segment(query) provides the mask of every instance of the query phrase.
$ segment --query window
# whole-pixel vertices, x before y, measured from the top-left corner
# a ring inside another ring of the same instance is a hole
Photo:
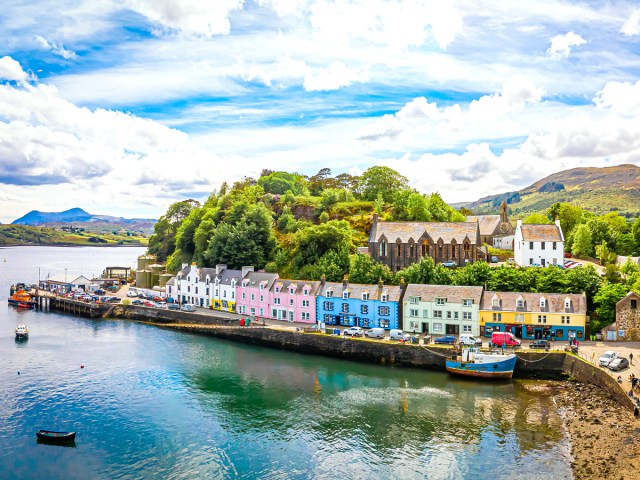
[[[369,300],[369,294],[368,292],[364,292],[363,294],[362,292],[362,300],[365,301]]]
[[[470,325],[463,325],[463,333],[471,333],[472,331],[472,326]]]
[[[303,300],[302,303],[302,307],[309,307],[309,300]]]
[[[368,305],[361,305],[361,306],[360,310],[361,314],[368,314]]]
[[[545,315],[538,315],[538,323],[547,323],[547,316]]]
[[[261,284],[259,288],[261,289],[259,290],[264,290],[264,284]]]
[[[556,329],[555,332],[555,337],[556,339],[564,337],[563,336],[563,331],[560,329]]]
[[[303,294],[304,296],[308,296],[309,292],[309,291],[305,289],[304,291],[303,289]]]
[[[534,247],[534,242],[529,242],[529,248],[531,251]]]
[[[280,290],[277,286],[275,289],[276,294],[277,293],[281,292],[280,291]]]
[[[454,312],[454,319],[457,320],[459,319],[459,312],[455,311],[457,312]]]
[[[561,319],[561,323],[564,324],[570,324],[570,316],[562,316]]]
[[[410,316],[413,317],[418,317],[419,315],[419,310],[417,309],[410,309]]]
[[[491,301],[492,307],[497,308],[501,307],[500,306],[500,299],[496,296],[498,295],[494,295]]]
[[[279,298],[274,300],[274,303],[279,305],[280,304],[280,300]],[[262,295],[260,295],[260,302],[264,302],[264,296]]]
[[[343,303],[342,306],[342,312],[348,312],[349,310],[349,304],[347,303]]]
[[[571,300],[570,298],[566,298],[564,302],[564,308],[566,309],[570,309],[571,307]]]
[[[420,297],[412,296],[409,299],[409,303],[412,304],[418,304],[420,301]]]
[[[332,311],[334,309],[334,305],[333,302],[324,302],[323,305],[323,309],[328,311]]]
[[[388,301],[388,294],[384,293],[381,296],[381,302],[385,302]]]
[[[361,320],[363,328],[364,327],[369,327],[370,325],[370,319],[368,318],[362,318]]]
[[[289,321],[294,321],[294,311],[289,311]]]
[[[289,300],[289,305],[292,306],[294,305],[294,300],[292,299]]]
[[[496,322],[500,322],[502,320],[501,315],[501,313],[493,313],[493,321]]]
[[[546,308],[546,301],[545,297],[541,297],[540,299],[539,306],[540,304],[540,309],[542,309]]]
[[[524,308],[524,301],[521,297],[517,299],[516,306],[518,308]]]
[[[402,249],[401,244],[397,244],[397,256],[399,256],[399,258],[402,254]]]
[[[250,308],[250,313],[252,316],[255,315],[255,308],[253,307]]]
[[[331,289],[327,289],[325,293],[325,297],[330,298],[332,297],[332,293],[333,293]]]
[[[386,316],[390,314],[390,308],[385,306],[380,306],[378,309],[379,316],[380,315]]]
[[[442,332],[443,328],[443,324],[441,323],[434,323],[433,326],[433,331],[436,332]]]
[[[255,299],[255,295],[252,293],[250,297],[251,301],[254,301]]]
[[[515,321],[519,323],[524,323],[524,314],[516,314],[515,317]]]
[[[231,298],[234,299],[235,297],[235,292],[233,289],[231,292]],[[226,298],[226,290],[224,293],[224,297]]]
[[[217,288],[216,287],[214,295],[217,296],[219,296],[219,292]]]
[[[348,299],[350,294],[351,293],[347,290],[346,289],[343,293],[343,294],[342,298],[344,299]]]
[[[446,317],[447,319],[451,319],[452,317],[452,313],[451,311],[447,311],[446,313]]]
[[[188,286],[187,289],[188,292],[190,292],[190,286]]]
[[[553,250],[557,250],[557,242],[553,242],[552,244],[552,248]]]
[[[532,265],[533,263],[533,258],[529,258],[529,264]]]
[[[633,299],[631,300],[630,301],[630,308],[633,309],[637,309],[637,300]]]
[[[433,317],[434,319],[438,318],[439,319],[443,318],[441,310],[434,310],[433,313]]]
[[[541,242],[541,250],[545,250],[545,248],[546,242]]]
[[[445,305],[446,301],[446,298],[436,298],[436,304],[439,305]]]
[[[308,312],[302,312],[301,315],[301,320],[306,320],[306,321],[310,320],[310,313]]]
[[[242,292],[242,297],[241,297],[243,300],[246,299],[246,295],[245,292]]]
[[[260,316],[264,316],[264,308],[260,308]],[[254,309],[252,308],[252,310],[256,310]]]
[[[409,247],[409,255],[410,257],[414,257],[414,244],[410,244]]]
[[[473,302],[473,300],[471,299],[464,299],[462,300],[462,304],[464,307],[468,307],[472,306]]]
[[[387,319],[380,319],[379,321],[380,327],[385,328],[389,328],[389,320]]]
[[[380,242],[379,248],[380,246],[380,256],[385,257],[386,257],[387,253],[387,247],[385,239]]]
[[[333,315],[327,314],[325,314],[324,317],[324,322],[328,324],[332,324],[334,320],[334,319]]]
[[[472,320],[472,312],[463,312],[463,320],[470,321]]]
[[[429,310],[425,309],[423,311],[423,318],[428,318],[428,311]]]

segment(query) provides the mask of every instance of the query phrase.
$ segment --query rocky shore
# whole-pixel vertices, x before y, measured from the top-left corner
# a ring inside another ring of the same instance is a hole
[[[572,467],[575,478],[581,480],[600,480],[604,479],[619,480],[640,479],[640,420],[636,419],[630,411],[619,404],[608,394],[598,387],[576,382],[564,382],[557,384],[554,399],[558,407],[571,441]]]

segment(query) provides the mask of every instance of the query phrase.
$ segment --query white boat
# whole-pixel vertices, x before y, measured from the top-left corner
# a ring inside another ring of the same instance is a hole
[[[15,332],[15,336],[17,341],[18,340],[27,339],[29,335],[29,332],[28,328],[25,324],[21,324],[16,327]]]

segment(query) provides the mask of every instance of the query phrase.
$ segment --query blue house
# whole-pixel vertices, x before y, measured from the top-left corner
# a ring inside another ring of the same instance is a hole
[[[399,328],[399,307],[403,290],[400,286],[386,286],[381,282],[377,285],[350,284],[346,279],[341,283],[333,283],[322,280],[316,294],[316,316],[317,322],[323,322],[327,325],[358,326],[366,328],[380,327],[387,329],[394,329]]]

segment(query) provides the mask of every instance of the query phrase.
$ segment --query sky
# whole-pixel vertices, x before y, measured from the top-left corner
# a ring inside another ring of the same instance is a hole
[[[601,1],[507,0],[202,0],[5,0],[0,11],[0,222],[8,223],[33,209],[52,212],[80,206],[91,213],[158,219],[172,202],[189,198],[203,200],[224,181],[232,182],[246,175],[257,177],[264,168],[312,175],[324,168],[358,175],[375,164],[391,167],[409,178],[411,186],[424,193],[439,192],[447,202],[472,201],[486,195],[518,190],[554,172],[573,167],[640,164],[640,2],[636,0]]]

